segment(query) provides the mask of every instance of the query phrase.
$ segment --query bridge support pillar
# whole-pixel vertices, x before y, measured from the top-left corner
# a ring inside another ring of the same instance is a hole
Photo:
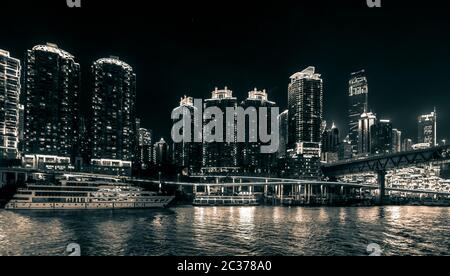
[[[264,195],[266,199],[268,195],[268,185],[266,185],[268,184],[264,185]],[[264,181],[267,183],[270,181],[267,179]]]
[[[236,187],[234,186],[235,182],[235,178],[233,176],[232,180],[233,186],[232,187],[232,191],[233,197],[235,195],[235,191]]]
[[[386,178],[386,172],[387,171],[381,170],[377,172],[378,178],[379,194],[378,203],[380,206],[384,205],[385,190]]]

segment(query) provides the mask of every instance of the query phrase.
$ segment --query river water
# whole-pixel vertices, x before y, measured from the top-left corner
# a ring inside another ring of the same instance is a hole
[[[228,207],[193,207],[189,206],[158,210],[58,211],[13,211],[0,210],[0,255],[64,255],[66,246],[70,243],[79,243],[82,255],[171,255],[181,256],[204,255],[239,255],[243,256],[300,255],[368,255],[366,247],[370,244],[378,244],[382,255],[450,255],[450,208],[432,207],[390,207],[344,208]]]

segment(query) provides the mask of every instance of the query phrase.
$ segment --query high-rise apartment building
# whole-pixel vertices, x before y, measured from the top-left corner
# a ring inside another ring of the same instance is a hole
[[[38,45],[27,51],[24,70],[24,103],[25,107],[24,124],[24,151],[26,155],[26,161],[29,166],[38,167],[40,163],[54,162],[53,168],[61,168],[60,164],[73,162],[76,152],[75,146],[79,139],[79,104],[80,82],[80,66],[75,60],[74,56],[58,47],[57,45],[48,43],[47,45]]]
[[[136,76],[132,67],[117,57],[98,59],[92,66],[94,81],[93,88],[94,86],[92,104],[93,114],[91,127],[92,137],[92,159],[108,159],[132,162],[135,151],[137,139],[136,120]]]
[[[317,151],[317,155],[320,156],[321,130],[323,115],[323,81],[320,74],[315,73],[315,67],[310,67],[291,76],[291,82],[288,88],[289,128],[288,148],[298,153],[303,154],[302,150],[306,150],[310,152]]]
[[[234,134],[234,139],[234,141],[214,142],[203,143],[203,154],[202,171],[207,172],[235,171],[240,170],[238,162],[238,157],[237,138]],[[237,98],[233,97],[233,91],[226,87],[223,89],[216,88],[212,93],[212,98],[204,100],[204,108],[213,107],[218,107],[225,115],[227,107],[236,108],[238,103]],[[236,135],[236,121],[235,119],[232,126],[227,127],[227,120],[223,120],[223,132],[222,137],[227,137],[226,133],[227,129],[232,129]],[[204,125],[210,123],[212,119],[204,120]]]
[[[286,168],[290,175],[290,177],[315,179],[319,177],[320,173],[321,142],[322,134],[323,108],[323,81],[320,74],[316,73],[315,68],[311,66],[302,71],[291,76],[291,81],[288,87],[288,117],[289,115],[288,127],[289,131],[288,136],[288,155]]]
[[[20,131],[20,104],[19,104],[21,89],[20,81],[21,75],[21,67],[20,60],[11,57],[9,52],[0,49],[0,159],[17,159],[19,155],[18,151]]]
[[[194,106],[194,98],[185,96],[180,101],[180,105],[173,110],[176,111],[180,108],[183,116],[188,116],[190,119],[189,125],[184,125],[184,123],[188,121],[183,120],[183,130],[189,129],[191,130],[190,137],[190,141],[183,141],[179,143],[173,143],[173,162],[177,167],[190,170],[188,172],[199,172],[202,166],[202,143],[195,141],[195,137],[194,132],[196,128],[194,127],[195,121],[194,114],[195,114],[197,107]],[[199,137],[201,137],[202,133],[199,133]]]
[[[261,146],[268,145],[259,141],[255,142],[249,142],[250,132],[250,127],[251,125],[259,127],[262,122],[260,120],[260,108],[267,108],[267,115],[266,119],[268,128],[266,132],[271,133],[271,108],[276,106],[276,102],[269,101],[267,92],[264,90],[260,91],[255,88],[253,91],[248,92],[248,98],[241,103],[241,107],[245,110],[253,107],[256,111],[257,118],[247,118],[245,128],[245,132],[246,142],[237,144],[240,158],[239,164],[244,168],[244,172],[255,173],[270,172],[275,162],[276,154],[261,153]],[[255,121],[251,122],[251,120],[257,120]]]

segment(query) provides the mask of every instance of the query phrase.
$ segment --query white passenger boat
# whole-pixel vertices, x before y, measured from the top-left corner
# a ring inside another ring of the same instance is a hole
[[[25,188],[20,188],[14,196],[5,207],[7,209],[16,210],[77,209],[120,209],[165,208],[174,198],[174,196],[159,195],[158,193],[145,191],[143,189],[121,181],[121,179],[112,177],[65,174],[58,177],[55,181],[39,180],[27,184]]]

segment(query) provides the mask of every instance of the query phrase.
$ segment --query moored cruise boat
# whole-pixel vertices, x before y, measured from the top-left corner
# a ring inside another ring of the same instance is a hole
[[[28,183],[25,188],[18,189],[12,200],[5,206],[6,209],[17,210],[76,209],[120,209],[165,208],[174,198],[174,196],[169,196],[159,195],[155,192],[150,192],[121,181],[120,179],[112,177],[100,176],[78,175],[65,174],[58,177],[55,181],[39,180],[32,183]]]
[[[242,195],[234,196],[212,195],[197,195],[194,199],[193,206],[258,206],[259,204],[257,199],[255,195]]]

